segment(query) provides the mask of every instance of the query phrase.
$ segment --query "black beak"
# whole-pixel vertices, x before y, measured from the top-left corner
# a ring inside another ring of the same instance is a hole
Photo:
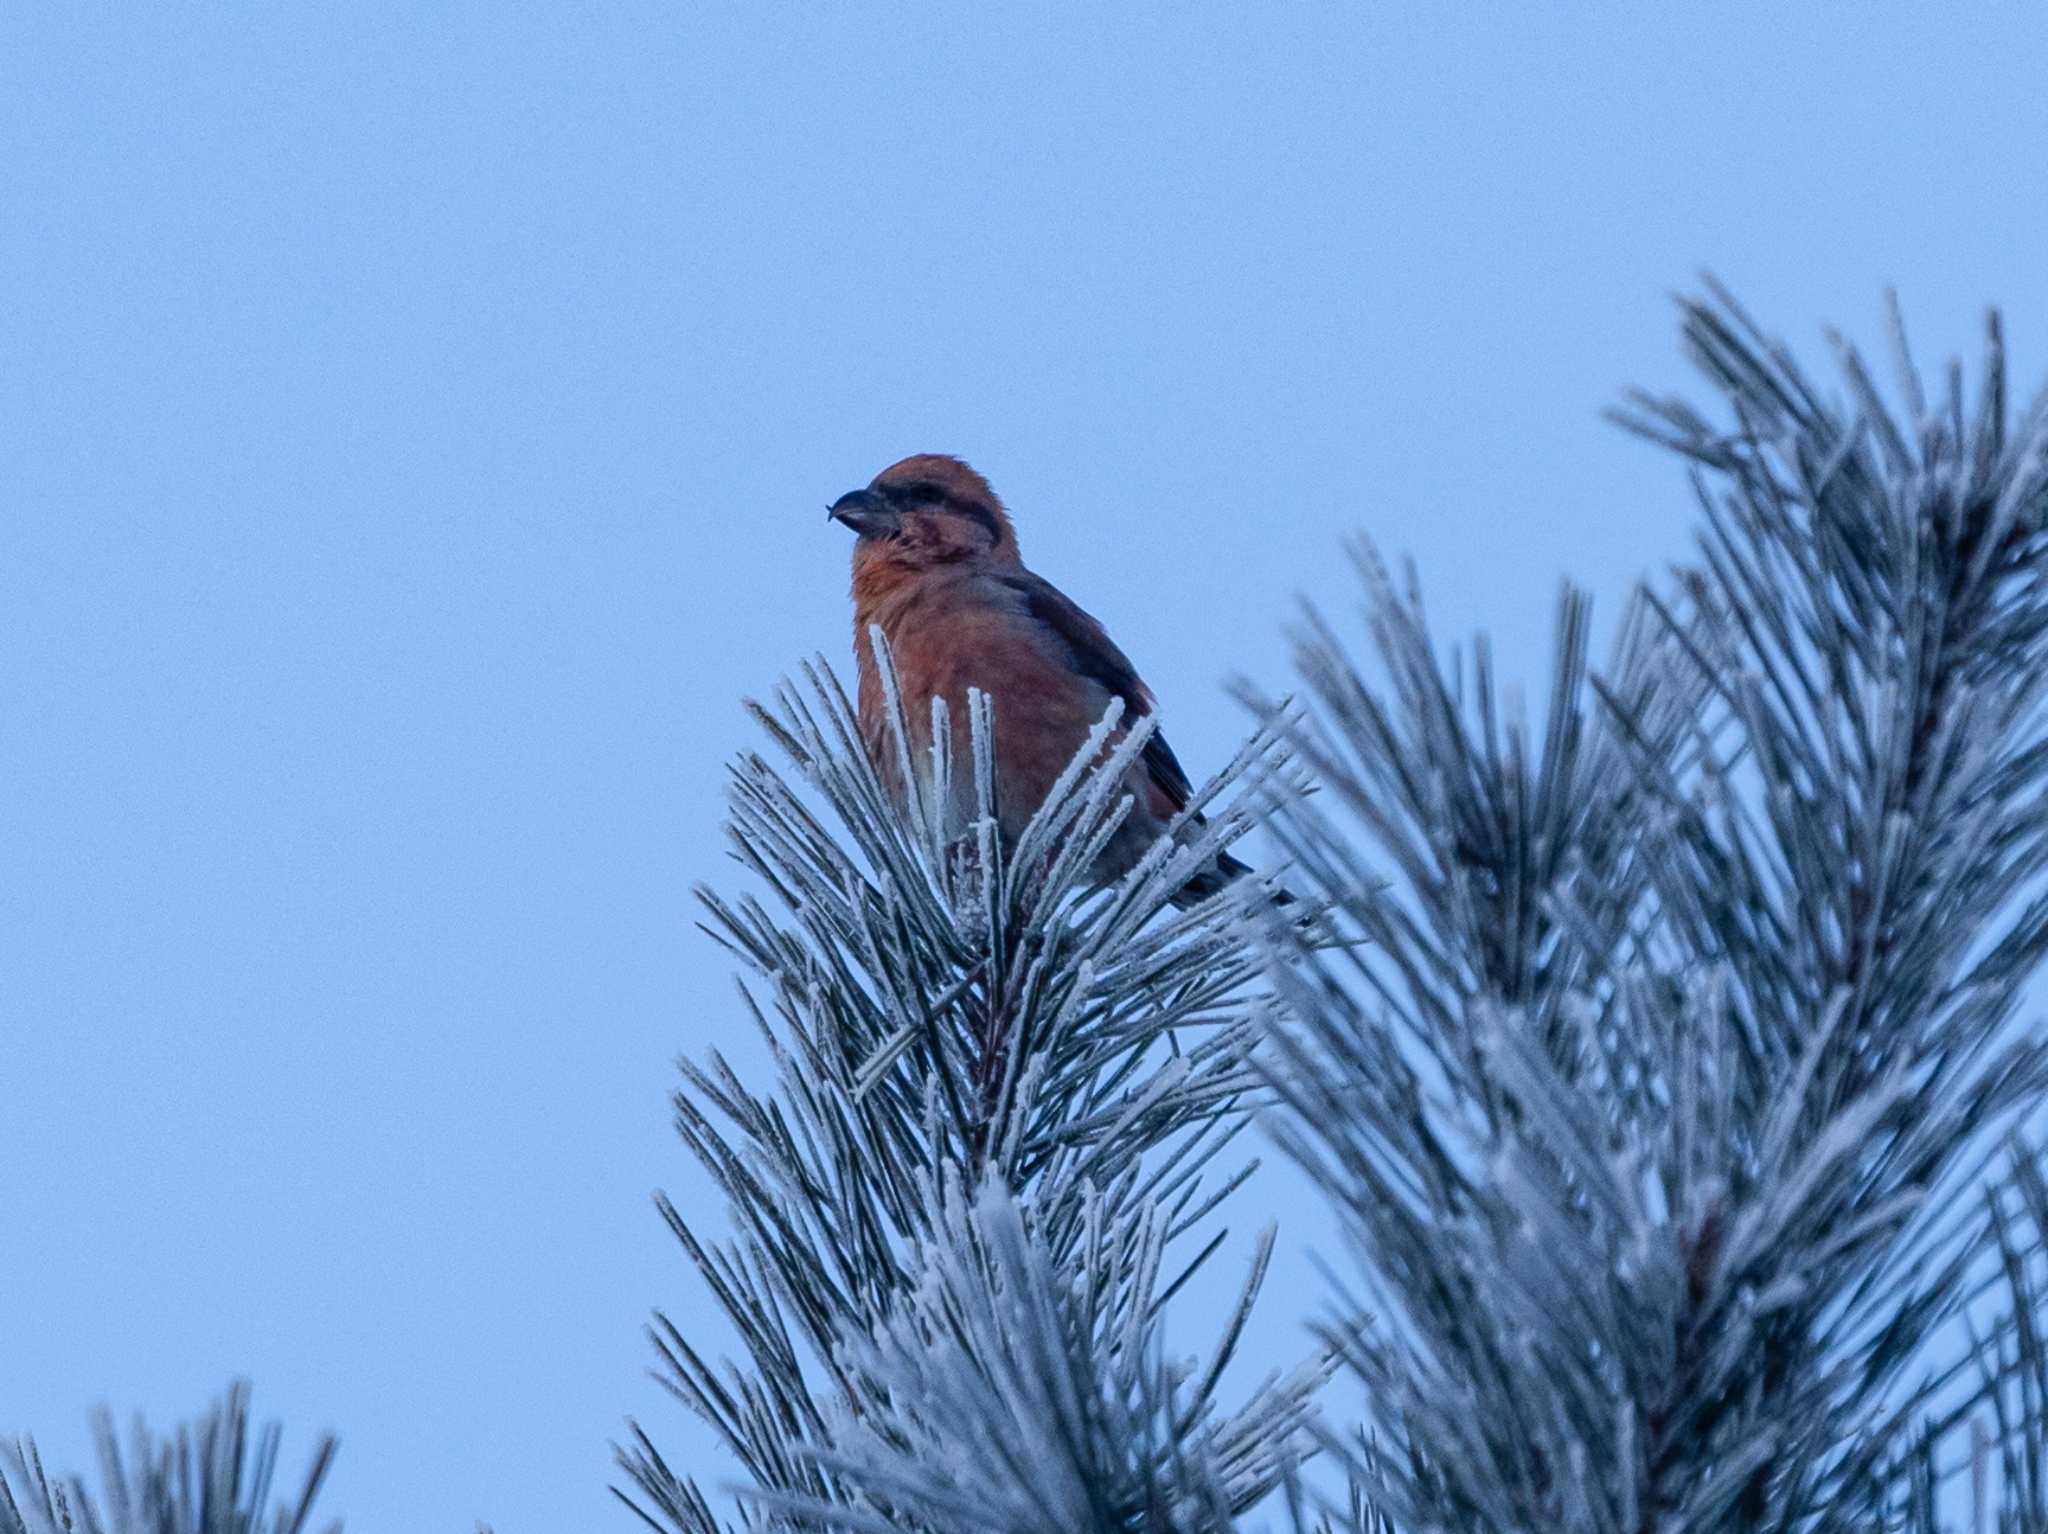
[[[842,522],[862,537],[877,537],[892,534],[900,529],[900,516],[880,495],[870,490],[862,489],[844,494],[828,508],[828,518]]]

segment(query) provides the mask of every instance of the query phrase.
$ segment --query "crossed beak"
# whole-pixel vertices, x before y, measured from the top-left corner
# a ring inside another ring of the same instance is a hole
[[[828,508],[828,518],[843,523],[862,537],[884,536],[898,531],[901,524],[900,515],[887,504],[881,496],[871,490],[861,489],[844,494]]]

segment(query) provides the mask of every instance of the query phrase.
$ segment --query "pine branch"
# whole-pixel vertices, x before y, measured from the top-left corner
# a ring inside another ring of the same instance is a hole
[[[125,1453],[108,1412],[96,1413],[94,1427],[101,1464],[101,1485],[97,1498],[79,1477],[50,1478],[31,1438],[0,1446],[0,1534],[302,1534],[311,1527],[312,1507],[337,1449],[335,1437],[322,1437],[298,1487],[265,1511],[277,1473],[282,1428],[271,1422],[251,1441],[247,1424],[248,1385],[237,1381],[208,1413],[165,1440],[154,1437],[138,1418]],[[326,1526],[326,1534],[339,1534],[339,1520]]]
[[[1013,1334],[1016,1292],[984,1292],[972,1313],[960,1282],[1059,1274],[1092,1298],[1060,1312],[1071,1350],[965,1360],[1020,1390],[1052,1387],[1060,1369],[1090,1376],[1075,1410],[1129,1401],[1131,1348],[1179,1282],[1155,1283],[1167,1246],[1209,1219],[1208,1172],[1265,1091],[1252,1064],[1267,1004],[1256,982],[1262,963],[1233,914],[1256,891],[1236,891],[1181,914],[1170,906],[1190,873],[1292,784],[1284,759],[1259,742],[1210,790],[1236,796],[1204,829],[1186,825],[1113,889],[1091,889],[1088,868],[1127,810],[1120,784],[1152,727],[1107,716],[1014,847],[996,837],[989,708],[973,699],[971,762],[951,762],[942,703],[929,758],[919,757],[898,708],[894,748],[914,802],[899,816],[861,745],[847,697],[821,664],[754,715],[795,770],[792,779],[750,753],[733,766],[731,844],[767,899],[702,893],[710,932],[752,972],[742,1001],[776,1065],[774,1090],[750,1088],[718,1053],[684,1066],[676,1126],[725,1199],[734,1235],[714,1241],[664,1199],[661,1210],[741,1339],[744,1363],[713,1363],[664,1315],[654,1328],[665,1383],[716,1430],[753,1484],[742,1515],[750,1526],[837,1517],[862,1528],[910,1493],[876,1467],[916,1442],[932,1408],[900,1397],[906,1378],[940,1384],[910,1360],[907,1326],[940,1278],[954,1286],[952,1321],[986,1340]],[[1233,1420],[1246,1441],[1213,1471],[1229,1505],[1265,1490],[1295,1447],[1308,1376]],[[640,1431],[621,1459],[652,1522],[690,1531],[718,1528],[703,1492],[671,1471]],[[987,1265],[988,1243],[963,1224],[964,1189],[980,1189],[978,1211],[1006,1198],[1029,1231],[1029,1263]],[[970,1491],[921,1482],[918,1528],[986,1527],[948,1522]],[[1190,1455],[1207,1397],[1185,1431],[1156,1438],[1160,1454]],[[952,823],[956,781],[972,784],[972,816]],[[1130,1467],[1181,1484],[1148,1451]],[[981,1485],[991,1508],[1010,1506],[1000,1476]],[[1030,1361],[1055,1372],[1031,1382],[1018,1372]],[[964,1402],[985,1386],[957,1378]]]
[[[1313,951],[1276,925],[1274,978],[1296,1018],[1274,1072],[1288,1105],[1280,1142],[1340,1203],[1357,1249],[1359,1295],[1326,1328],[1400,1452],[1351,1463],[1362,1506],[1400,1528],[1825,1529],[1887,1526],[1927,1503],[1938,1379],[1927,1345],[1957,1314],[1963,1276],[1986,1243],[1943,1217],[1980,1147],[2048,1086],[2048,1052],[2010,1024],[2048,938],[2039,891],[2048,843],[2039,687],[2048,670],[2040,573],[2048,508],[2048,422],[2038,410],[2009,426],[1996,332],[1974,414],[1957,383],[1933,411],[1908,370],[1909,419],[1893,420],[1854,353],[1844,353],[1854,412],[1840,414],[1725,299],[1686,306],[1686,344],[1723,394],[1734,425],[1719,429],[1683,403],[1639,400],[1629,423],[1695,461],[1706,518],[1698,567],[1630,607],[1605,676],[1587,675],[1583,601],[1567,593],[1548,717],[1538,738],[1499,711],[1489,662],[1440,663],[1413,595],[1399,597],[1367,553],[1368,623],[1392,696],[1380,697],[1328,624],[1311,614],[1296,649],[1313,708],[1287,739],[1337,796],[1347,818],[1291,803],[1278,825],[1304,877],[1370,945]]]
[[[920,1279],[872,1336],[847,1341],[845,1369],[877,1384],[874,1410],[839,1425],[833,1446],[817,1453],[839,1481],[861,1489],[867,1508],[764,1492],[760,1498],[802,1527],[825,1530],[972,1529],[1004,1534],[1119,1534],[1130,1529],[1225,1530],[1288,1475],[1322,1368],[1271,1380],[1241,1412],[1219,1416],[1214,1407],[1215,1380],[1234,1350],[1238,1327],[1228,1330],[1209,1366],[1196,1376],[1168,1364],[1161,1349],[1157,1254],[1165,1242],[1157,1213],[1140,1217],[1135,1241],[1122,1239],[1112,1218],[1094,1219],[1084,1248],[1063,1263],[1036,1237],[1030,1211],[992,1178],[970,1205],[955,1189],[945,1211],[946,1238],[924,1250]],[[1255,1295],[1272,1240],[1268,1231],[1239,1304],[1239,1324]],[[1078,1294],[1073,1272],[1089,1276]]]
[[[1994,1431],[1987,1432],[1973,1416],[1970,1463],[1975,1526],[1983,1527],[1988,1493],[1986,1469],[1995,1456],[2000,1494],[1996,1528],[2016,1534],[2048,1534],[2048,1156],[2041,1147],[2012,1145],[2007,1178],[1987,1192],[1985,1202],[2005,1300],[2004,1312],[1974,1337],[1978,1398],[1988,1406]]]

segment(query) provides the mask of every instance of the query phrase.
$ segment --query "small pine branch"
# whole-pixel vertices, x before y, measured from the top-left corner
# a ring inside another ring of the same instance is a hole
[[[312,1507],[337,1449],[335,1437],[321,1438],[296,1490],[271,1503],[281,1444],[281,1427],[267,1423],[252,1441],[248,1427],[248,1385],[237,1381],[207,1414],[159,1440],[137,1419],[125,1451],[108,1413],[101,1411],[94,1421],[102,1481],[96,1496],[79,1477],[49,1477],[31,1438],[0,1446],[0,1534],[303,1534],[311,1528]],[[325,1534],[340,1534],[339,1520],[325,1526]]]
[[[2003,1309],[1988,1325],[1972,1328],[1977,1391],[1971,1403],[1983,1402],[1990,1419],[1989,1430],[1975,1412],[1968,1417],[1973,1528],[1986,1527],[1989,1469],[1995,1464],[2000,1498],[1995,1527],[2011,1534],[2048,1534],[2048,1152],[2015,1143],[2010,1150],[2008,1175],[1985,1193],[1989,1233],[1996,1252]]]
[[[924,758],[896,707],[894,749],[913,802],[899,814],[861,743],[849,699],[821,663],[754,716],[792,767],[788,776],[752,753],[733,766],[730,845],[766,896],[703,895],[708,931],[751,972],[740,1002],[775,1063],[774,1090],[751,1088],[719,1052],[684,1064],[676,1127],[724,1197],[734,1234],[715,1240],[665,1199],[660,1209],[739,1336],[745,1362],[714,1362],[666,1315],[653,1328],[665,1383],[718,1433],[750,1481],[747,1526],[894,1517],[891,1498],[926,1509],[904,1527],[951,1528],[971,1489],[921,1481],[915,1498],[884,1465],[937,1427],[932,1407],[897,1395],[910,1379],[982,1404],[991,1378],[1024,1392],[1087,1377],[1058,1396],[1082,1415],[1046,1424],[1082,1432],[1096,1410],[1128,1411],[1141,1383],[1155,1403],[1179,1400],[1160,1379],[1127,1374],[1172,1291],[1216,1249],[1219,1231],[1168,1281],[1159,1279],[1169,1249],[1196,1232],[1249,1169],[1209,1178],[1265,1090],[1252,1062],[1269,1004],[1257,983],[1262,961],[1233,913],[1259,893],[1245,888],[1177,913],[1173,895],[1270,800],[1293,790],[1286,760],[1260,740],[1198,799],[1210,821],[1187,821],[1114,888],[1093,889],[1088,869],[1127,811],[1121,784],[1152,729],[1111,709],[1013,847],[996,836],[991,716],[985,698],[971,699],[971,760],[952,762],[943,702]],[[1265,1490],[1294,1455],[1313,1370],[1201,1437],[1199,1472],[1234,1507]],[[1078,1286],[1055,1306],[1066,1345],[985,1358],[974,1348],[917,1363],[908,1339],[941,1337],[926,1306],[938,1284],[950,1297],[951,1337],[1013,1338],[1026,1283],[1052,1283]],[[703,1491],[672,1472],[640,1430],[621,1457],[647,1521],[689,1531],[719,1528]],[[1155,1436],[1158,1455],[1192,1455],[1207,1395],[1179,1432]],[[964,1221],[969,1208],[1022,1222],[1026,1247]],[[1193,1484],[1148,1450],[1124,1467],[1181,1488]],[[993,1517],[1012,1495],[992,1461],[979,1489]]]
[[[971,1529],[1012,1534],[1120,1534],[1129,1529],[1229,1530],[1236,1515],[1261,1500],[1290,1473],[1322,1368],[1272,1380],[1236,1414],[1217,1413],[1214,1389],[1254,1297],[1271,1247],[1270,1229],[1261,1241],[1232,1326],[1200,1372],[1167,1363],[1161,1338],[1158,1255],[1165,1243],[1157,1209],[1140,1215],[1131,1241],[1108,1219],[1091,1220],[1087,1245],[1062,1261],[1038,1238],[1029,1209],[992,1178],[971,1203],[953,1193],[945,1211],[946,1238],[924,1249],[918,1281],[872,1336],[848,1339],[840,1360],[845,1371],[871,1382],[872,1409],[836,1425],[833,1446],[817,1454],[842,1484],[859,1488],[867,1510],[805,1498],[762,1495],[800,1526],[824,1530]]]

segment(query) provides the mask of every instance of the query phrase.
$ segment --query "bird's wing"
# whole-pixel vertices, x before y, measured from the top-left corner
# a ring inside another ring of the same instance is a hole
[[[1050,583],[1028,572],[1002,575],[1002,583],[1021,597],[1026,613],[1067,649],[1073,671],[1095,682],[1124,702],[1126,722],[1157,711],[1153,696],[1122,651],[1114,644],[1101,624]],[[1192,785],[1162,733],[1155,729],[1142,751],[1141,760],[1151,780],[1176,812],[1192,797]]]

